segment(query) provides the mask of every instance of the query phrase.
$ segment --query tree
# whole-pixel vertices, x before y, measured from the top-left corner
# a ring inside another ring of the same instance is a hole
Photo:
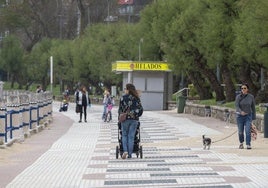
[[[24,53],[19,40],[18,38],[12,35],[9,36],[3,39],[3,44],[0,55],[2,57],[0,58],[1,62],[0,63],[2,68],[7,72],[9,73],[11,82],[11,88],[15,87],[14,86],[14,84],[17,80],[20,83],[19,81],[22,76],[22,75],[24,68],[23,59],[23,55]]]
[[[75,52],[74,63],[74,67],[75,71],[76,79],[88,84],[88,82],[99,88],[101,84],[105,83],[106,86],[109,87],[113,84],[116,84],[118,80],[118,75],[111,74],[111,66],[113,61],[120,59],[120,55],[118,52],[118,47],[114,43],[119,43],[116,39],[120,38],[119,34],[121,26],[120,24],[116,25],[110,25],[107,29],[107,25],[103,24],[97,24],[87,29],[83,35],[75,43],[74,54]]]
[[[199,37],[201,42],[201,49],[207,60],[209,66],[216,70],[220,71],[220,77],[217,78],[219,83],[223,83],[225,87],[226,101],[229,102],[235,100],[235,87],[234,83],[236,80],[231,70],[233,68],[232,65],[234,61],[232,57],[233,52],[231,47],[235,38],[233,30],[233,25],[234,21],[238,18],[238,12],[236,4],[237,0],[233,0],[213,1],[208,0],[203,2],[207,8],[205,14],[204,20],[202,24],[202,29],[199,33]]]
[[[49,85],[49,81],[50,63],[49,59],[51,55],[50,50],[52,46],[52,42],[50,39],[44,38],[42,41],[34,46],[32,51],[28,58],[27,64],[28,70],[28,75],[30,76],[30,80],[32,81],[39,82],[42,84],[44,90],[46,90],[47,86]]]
[[[248,83],[250,87],[250,91],[255,95],[260,92],[264,92],[261,86],[261,83],[263,87],[265,84],[260,82],[261,78],[261,69],[267,69],[268,65],[268,54],[267,56],[268,48],[268,29],[267,25],[268,19],[268,15],[267,10],[268,6],[268,2],[264,0],[260,1],[253,1],[244,0],[246,1],[241,1],[238,5],[240,11],[239,18],[236,22],[234,28],[235,35],[236,37],[233,44],[234,56],[236,63],[233,65],[237,67],[237,71],[236,73],[240,82],[244,82]],[[261,100],[267,102],[267,97],[263,97]]]
[[[146,22],[149,27],[145,30],[153,30],[154,38],[160,40],[158,43],[161,44],[161,49],[165,52],[168,62],[172,63],[182,71],[187,73],[199,70],[207,83],[208,81],[216,94],[216,101],[224,100],[225,97],[222,88],[217,80],[213,69],[208,65],[205,57],[200,48],[200,42],[198,34],[201,30],[201,24],[203,20],[202,13],[207,8],[198,1],[158,1],[157,3],[145,10],[145,13],[148,9],[149,13],[147,16],[153,18],[153,23]],[[211,92],[209,92],[208,83],[207,86],[201,86],[202,89],[199,91],[205,99],[211,98]],[[165,10],[169,10],[167,15]]]
[[[54,83],[60,83],[60,90],[62,93],[65,89],[66,85],[71,89],[75,83],[74,64],[74,56],[75,50],[74,41],[68,40],[53,40],[52,42],[52,46],[49,51],[51,56],[53,56],[53,71]]]

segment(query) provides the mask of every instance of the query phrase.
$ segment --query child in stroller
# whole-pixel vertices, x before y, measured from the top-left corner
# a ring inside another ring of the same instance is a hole
[[[143,153],[142,146],[140,144],[140,122],[138,122],[137,129],[135,135],[134,142],[133,153],[136,154],[137,158],[140,156],[140,158],[143,158]],[[117,146],[116,147],[116,158],[117,160],[120,154],[121,158],[123,154],[122,135],[121,124],[122,123],[118,122],[118,141],[119,145]]]
[[[68,102],[65,98],[61,103],[61,105],[59,111],[60,112],[69,110],[68,109]]]

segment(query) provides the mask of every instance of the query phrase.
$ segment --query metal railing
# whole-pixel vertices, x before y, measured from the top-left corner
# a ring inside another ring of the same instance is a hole
[[[172,95],[176,95],[176,101],[178,101],[179,96],[182,96],[184,94],[182,93],[186,91],[186,97],[190,96],[189,95],[189,89],[191,88],[183,88],[181,89]]]
[[[0,145],[5,144],[13,140],[23,139],[29,135],[32,131],[36,132],[45,125],[44,122],[52,120],[52,96],[51,92],[35,93],[16,91],[4,91],[2,97],[0,100]]]

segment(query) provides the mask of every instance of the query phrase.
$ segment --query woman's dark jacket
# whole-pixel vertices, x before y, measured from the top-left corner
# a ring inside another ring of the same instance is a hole
[[[139,118],[142,114],[143,112],[143,108],[140,99],[135,97],[134,96],[129,94],[124,94],[120,99],[119,107],[118,112],[119,114],[123,113],[128,112],[127,119],[130,119],[139,120]]]

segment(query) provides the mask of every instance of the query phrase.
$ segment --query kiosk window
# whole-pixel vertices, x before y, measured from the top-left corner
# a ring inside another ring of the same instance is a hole
[[[143,91],[147,90],[145,88],[145,78],[139,77],[135,77],[134,76],[133,83],[136,87],[138,89]]]
[[[147,91],[163,91],[164,86],[162,85],[164,85],[163,78],[147,78]]]

